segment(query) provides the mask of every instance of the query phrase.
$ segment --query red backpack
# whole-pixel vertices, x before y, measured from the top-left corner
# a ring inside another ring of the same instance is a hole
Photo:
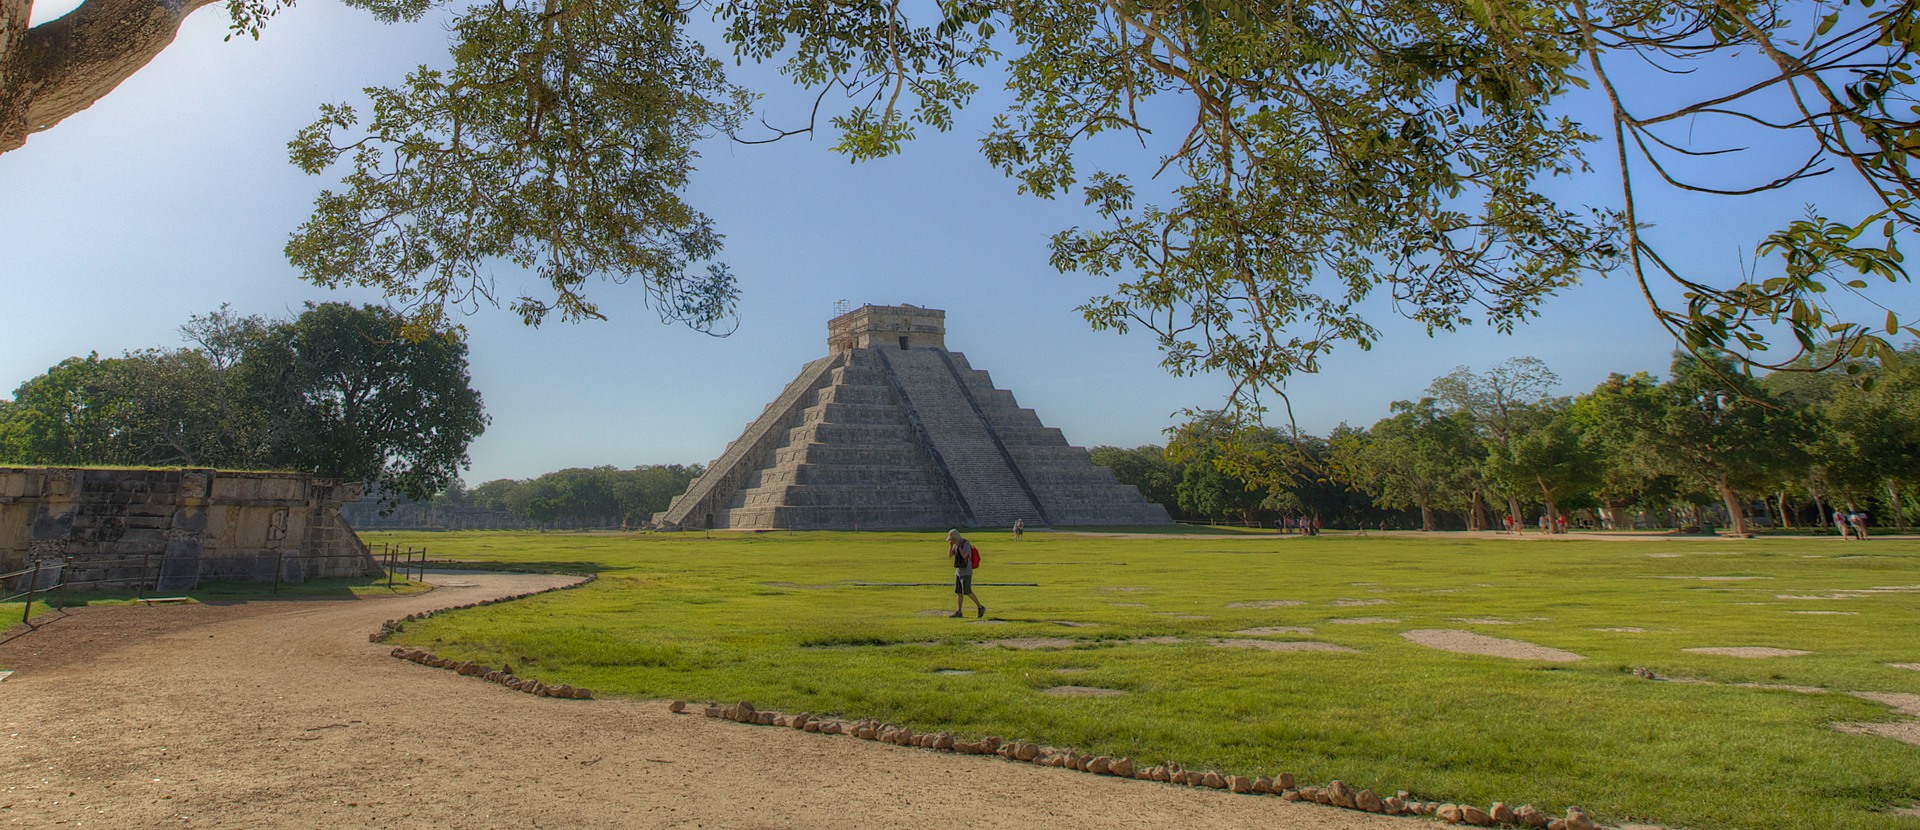
[[[977,546],[971,546],[970,567],[976,569],[980,567],[981,563],[981,559],[980,552]]]

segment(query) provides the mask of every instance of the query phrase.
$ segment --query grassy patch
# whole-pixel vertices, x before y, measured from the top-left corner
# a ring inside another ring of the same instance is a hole
[[[1912,820],[1882,811],[1920,798],[1920,747],[1829,730],[1829,722],[1896,720],[1889,708],[1844,694],[1849,691],[1920,693],[1920,673],[1884,665],[1920,661],[1920,544],[1843,544],[1836,540],[1492,540],[1275,536],[1121,539],[1034,533],[1021,542],[981,533],[987,560],[977,582],[1038,582],[1038,588],[979,587],[995,625],[947,619],[955,598],[946,587],[854,587],[853,582],[942,582],[949,573],[937,534],[881,533],[609,535],[462,533],[369,535],[370,540],[427,546],[433,556],[600,572],[597,584],[411,624],[398,641],[489,664],[512,660],[521,674],[627,696],[750,701],[764,707],[878,718],[922,729],[1000,736],[1252,774],[1284,772],[1435,800],[1532,802],[1549,811],[1577,803],[1602,818],[1710,828],[1912,828]],[[1554,664],[1434,651],[1398,636],[1412,629],[1458,629],[1572,651],[1588,659]],[[1214,648],[1208,639],[1315,640],[1358,653]],[[1813,651],[1805,656],[1750,659],[1689,652],[1689,648],[1742,646]],[[1058,684],[1120,689],[1125,696],[1060,698],[1039,693]],[[990,643],[1019,638],[1063,639],[1066,647],[1029,650]],[[1655,682],[1635,677],[1634,668],[1703,683]],[[1236,634],[1248,628],[1308,627],[1312,633]],[[1741,684],[1827,688],[1823,695]],[[1177,636],[1177,645],[1137,641]]]

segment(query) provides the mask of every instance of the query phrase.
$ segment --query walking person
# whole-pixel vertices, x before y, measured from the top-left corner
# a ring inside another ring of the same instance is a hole
[[[985,607],[974,593],[972,584],[973,570],[973,548],[970,542],[959,534],[956,528],[946,534],[949,547],[948,554],[955,567],[955,579],[956,611],[949,618],[963,618],[964,600],[971,599],[976,603],[977,617],[984,617]]]
[[[1851,540],[1850,523],[1850,517],[1848,513],[1836,507],[1832,515],[1833,524],[1845,540]]]
[[[1013,537],[1017,541],[1021,540],[1024,532],[1024,522],[1023,518],[1017,518],[1012,528]]]
[[[1864,511],[1856,510],[1848,514],[1848,523],[1852,526],[1856,538],[1863,541],[1869,539],[1867,528],[1868,516]]]

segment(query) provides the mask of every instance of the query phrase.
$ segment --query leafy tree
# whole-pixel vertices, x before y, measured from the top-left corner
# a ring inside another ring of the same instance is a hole
[[[1487,456],[1510,457],[1516,440],[1527,430],[1540,423],[1540,410],[1551,403],[1550,391],[1559,383],[1559,378],[1537,357],[1520,357],[1507,360],[1478,375],[1463,365],[1432,382],[1427,390],[1447,411],[1465,413],[1487,447]],[[1517,529],[1524,524],[1520,503],[1522,488],[1508,486],[1502,489],[1508,505],[1508,514]]]
[[[1560,503],[1585,496],[1602,480],[1602,466],[1589,447],[1581,440],[1576,421],[1563,405],[1539,410],[1540,419],[1536,426],[1514,437],[1500,451],[1489,454],[1487,465],[1492,478],[1506,482],[1511,492],[1531,484],[1537,486],[1550,524],[1557,522],[1561,515]]]
[[[1678,476],[1684,485],[1697,485],[1717,495],[1725,505],[1735,533],[1746,533],[1744,495],[1763,488],[1770,472],[1805,467],[1805,449],[1812,437],[1803,416],[1778,404],[1757,381],[1737,372],[1726,357],[1710,363],[1679,353],[1672,364],[1672,377],[1652,394],[1612,395],[1596,400],[1604,427],[1612,431],[1614,444],[1630,448],[1639,463],[1649,471]]]
[[[1853,374],[1830,371],[1809,377],[1826,382],[1817,386],[1818,393],[1801,395],[1810,402],[1809,413],[1819,423],[1818,438],[1810,444],[1823,483],[1839,490],[1848,504],[1863,500],[1873,495],[1884,494],[1887,511],[1896,524],[1905,529],[1907,508],[1901,492],[1920,480],[1920,368],[1907,361],[1855,364]],[[1796,378],[1791,386],[1804,391],[1816,383]]]
[[[1179,512],[1177,487],[1184,477],[1184,467],[1169,459],[1164,448],[1154,445],[1146,445],[1131,449],[1103,446],[1090,448],[1088,452],[1092,463],[1109,468],[1120,482],[1135,486],[1146,501],[1163,505],[1174,511]]]
[[[465,345],[451,334],[408,339],[400,316],[382,307],[329,303],[312,305],[294,321],[274,326],[245,359],[248,393],[269,417],[267,455],[270,464],[324,477],[375,483],[381,492],[423,502],[446,487],[468,462],[466,447],[487,425],[479,393],[469,388]]]
[[[1652,407],[1658,394],[1658,380],[1646,372],[1637,372],[1630,376],[1613,373],[1589,394],[1577,397],[1568,412],[1588,451],[1599,465],[1598,478],[1592,489],[1592,493],[1609,522],[1616,528],[1629,527],[1626,510],[1632,507],[1665,507],[1665,500],[1659,498],[1659,473],[1641,462],[1636,455],[1637,447],[1632,443],[1633,423],[1613,423],[1607,419],[1621,417]]]
[[[1181,478],[1175,489],[1180,510],[1196,516],[1221,517],[1235,516],[1250,521],[1266,497],[1270,484],[1294,477],[1299,467],[1297,446],[1282,439],[1276,430],[1237,419],[1229,413],[1201,413],[1191,421],[1173,428],[1166,456],[1181,467]]]
[[[114,401],[100,394],[110,361],[102,361],[96,353],[84,358],[72,357],[16,388],[5,422],[0,425],[0,445],[12,463],[74,465],[118,462],[122,454],[112,428]]]
[[[1173,372],[1224,371],[1235,381],[1233,405],[1251,410],[1342,341],[1368,346],[1379,336],[1359,310],[1376,289],[1431,329],[1516,324],[1583,275],[1624,268],[1687,350],[1728,349],[1762,364],[1770,325],[1804,352],[1831,336],[1849,357],[1889,352],[1886,340],[1833,306],[1828,296],[1869,290],[1865,279],[1907,280],[1896,241],[1920,227],[1908,162],[1920,149],[1903,103],[1913,96],[1914,0],[1874,6],[1834,0],[1607,2],[1530,6],[1502,2],[1353,2],[953,0],[921,5],[754,0],[693,4],[505,0],[452,7],[448,66],[370,90],[371,112],[330,104],[292,144],[293,161],[316,174],[346,161],[343,188],[323,193],[287,251],[310,281],[377,285],[410,310],[417,335],[440,327],[448,304],[494,296],[482,263],[496,257],[536,270],[546,291],[512,302],[527,321],[598,316],[586,281],[639,279],[663,315],[709,329],[730,316],[735,289],[709,221],[680,198],[698,138],[738,130],[751,100],[687,32],[694,10],[712,10],[737,61],[775,62],[802,87],[850,95],[849,109],[828,116],[836,150],[857,160],[899,153],[919,128],[949,130],[984,81],[1015,93],[980,143],[985,159],[1039,197],[1079,196],[1100,213],[1102,226],[1055,235],[1052,264],[1121,280],[1081,309],[1094,327],[1153,331]],[[146,6],[90,0],[62,19],[27,28],[32,0],[0,1],[0,153],[93,103],[168,45],[181,20],[208,0]],[[1814,213],[1756,241],[1755,255],[1778,269],[1681,274],[1643,237],[1649,185],[1741,195],[1848,170],[1867,194],[1835,217]],[[1544,180],[1583,173],[1596,147],[1621,171],[1612,204],[1567,207],[1548,195]],[[1168,149],[1091,170],[1081,150],[1108,131],[1185,136]],[[1805,161],[1745,160],[1731,147],[1756,132],[1805,146]],[[281,0],[232,0],[227,6],[235,32],[257,35]],[[435,0],[349,0],[384,21],[420,20]],[[1603,100],[1608,122],[1594,130],[1558,114],[1577,95]],[[1132,181],[1168,172],[1166,204],[1149,203]],[[1685,309],[1659,305],[1661,280],[1685,291]],[[813,121],[773,129],[773,137],[816,131]],[[1696,71],[1640,81],[1681,61]],[[1886,331],[1913,331],[1890,314]]]
[[[1396,415],[1378,422],[1369,430],[1347,432],[1332,451],[1341,458],[1340,465],[1353,473],[1353,479],[1383,507],[1399,509],[1412,508],[1420,512],[1422,531],[1438,530],[1435,509],[1466,511],[1477,506],[1472,499],[1478,482],[1475,476],[1483,451],[1474,435],[1468,414],[1461,412],[1442,414],[1431,397],[1416,402],[1398,401],[1391,405]]]

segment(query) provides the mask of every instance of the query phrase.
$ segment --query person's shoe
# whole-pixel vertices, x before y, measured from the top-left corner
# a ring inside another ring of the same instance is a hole
[[[960,612],[956,612],[953,614],[949,615],[949,618],[963,618],[964,614]]]
[[[977,606],[977,618],[983,618],[986,610],[984,606]]]

